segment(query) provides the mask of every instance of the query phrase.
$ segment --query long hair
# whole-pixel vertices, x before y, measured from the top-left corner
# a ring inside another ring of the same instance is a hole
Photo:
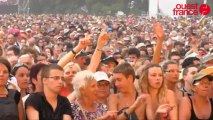
[[[151,94],[150,93],[149,89],[150,87],[149,81],[148,79],[149,69],[155,67],[161,68],[162,72],[163,72],[163,71],[160,65],[156,64],[149,64],[147,65],[142,69],[142,73],[140,78],[139,81],[139,87],[141,91],[141,93]],[[167,91],[166,85],[163,77],[163,81],[161,87],[159,88],[157,96],[158,100],[157,100],[159,104],[165,103],[167,101],[166,98],[166,89]]]

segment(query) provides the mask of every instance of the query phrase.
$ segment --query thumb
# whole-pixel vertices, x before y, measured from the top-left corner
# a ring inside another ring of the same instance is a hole
[[[102,26],[102,32],[107,32],[107,30],[108,26],[104,23]]]

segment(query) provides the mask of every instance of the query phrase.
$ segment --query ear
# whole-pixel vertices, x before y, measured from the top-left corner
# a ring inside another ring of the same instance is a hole
[[[38,81],[34,78],[32,78],[32,82],[35,86],[36,85]]]
[[[85,93],[85,88],[83,87],[82,86],[79,90],[82,95],[86,94]]]
[[[134,79],[132,75],[129,75],[127,79],[128,79],[129,82],[130,80],[133,84]]]
[[[42,83],[43,85],[47,84],[47,78],[43,78]]]
[[[196,89],[194,85],[191,85],[191,89],[193,93],[195,93]]]

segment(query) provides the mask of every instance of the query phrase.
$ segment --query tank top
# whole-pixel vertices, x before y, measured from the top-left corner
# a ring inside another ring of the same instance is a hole
[[[199,119],[196,115],[194,111],[193,105],[191,97],[189,97],[192,108],[191,106],[191,116],[190,120],[205,120],[203,119]],[[211,107],[211,112],[210,117],[206,120],[213,120],[213,103],[212,99],[210,99]]]
[[[125,120],[138,120],[136,113],[134,111],[130,114],[129,114],[128,118]],[[128,109],[128,107],[124,107],[126,108],[121,108],[123,109],[119,110],[118,115],[123,113],[125,110],[126,109]],[[137,99],[138,95],[137,91],[136,93],[136,96],[135,101]]]
[[[8,90],[8,95],[5,97],[0,97],[0,120],[18,120],[19,118],[18,109],[18,105],[20,98],[20,93],[18,91],[14,90]]]

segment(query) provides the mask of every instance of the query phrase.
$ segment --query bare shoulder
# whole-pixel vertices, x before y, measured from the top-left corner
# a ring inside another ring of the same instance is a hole
[[[117,102],[118,98],[118,94],[112,94],[109,96],[109,100],[116,100]]]
[[[170,97],[175,97],[175,93],[171,90],[168,90],[166,91],[167,97],[172,98]]]
[[[186,97],[182,97],[181,101],[180,99],[180,104],[182,105],[191,107],[190,100],[188,96],[184,96]]]

